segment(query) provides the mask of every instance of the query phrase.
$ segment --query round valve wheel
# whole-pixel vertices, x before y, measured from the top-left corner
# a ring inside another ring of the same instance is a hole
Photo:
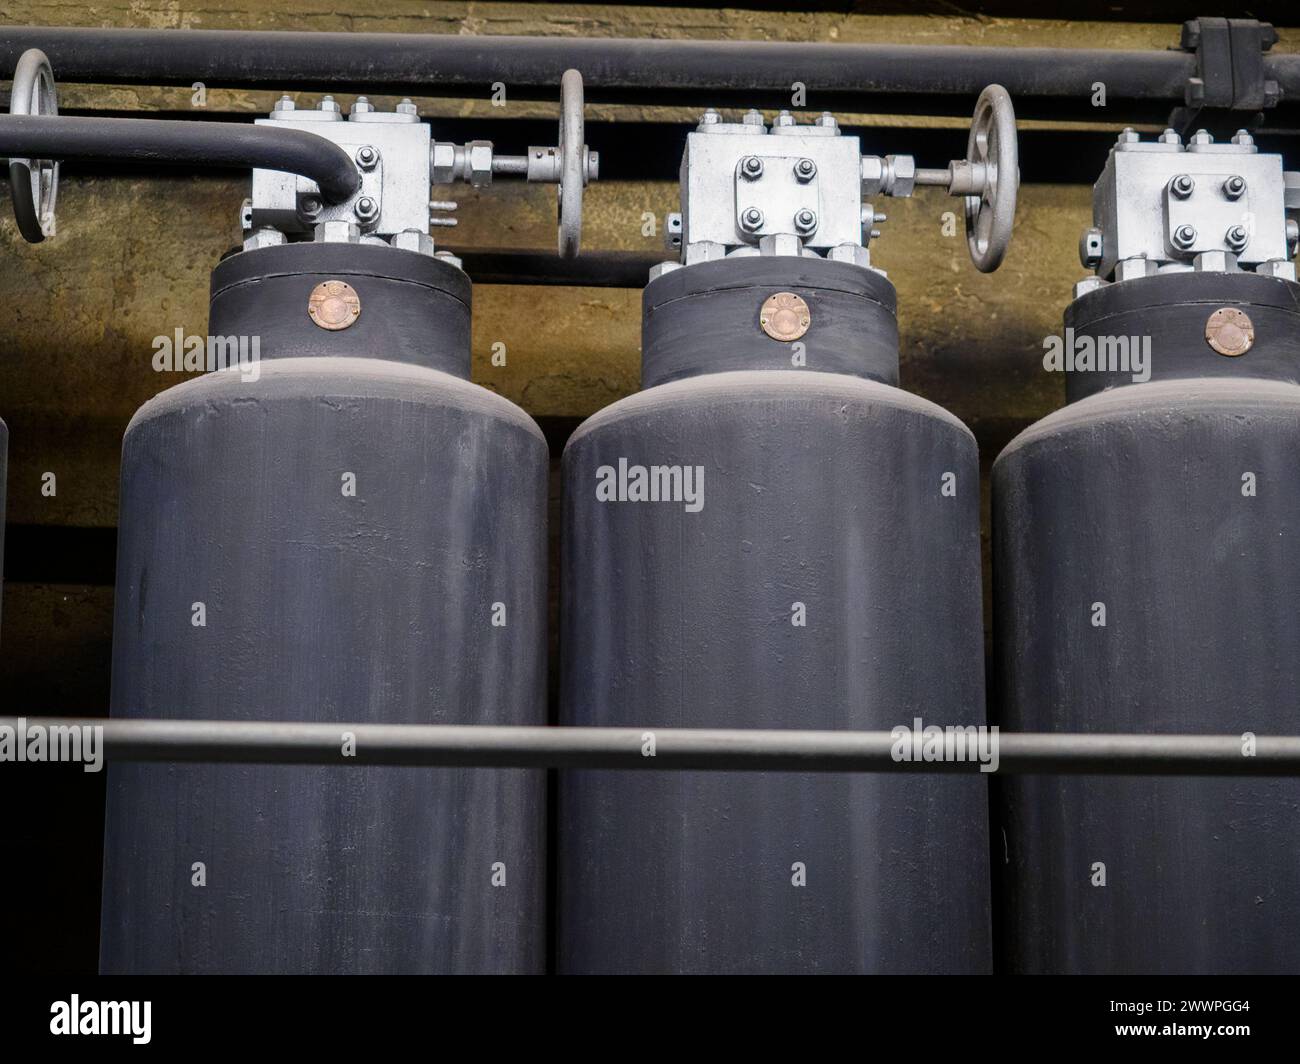
[[[558,142],[560,158],[560,178],[558,190],[558,244],[560,257],[575,258],[579,252],[581,232],[583,195],[588,175],[588,165],[584,126],[584,97],[582,75],[575,69],[568,69],[561,78],[561,111]]]
[[[1000,265],[1011,240],[1019,181],[1018,152],[1014,111],[1009,93],[1000,85],[990,85],[984,89],[977,102],[968,141],[967,162],[983,176],[981,193],[965,196],[965,222],[970,257],[980,272],[992,272]]]
[[[26,241],[33,243],[41,242],[55,231],[55,210],[59,166],[58,161],[22,159],[10,159],[9,166],[11,196],[18,229]],[[38,49],[28,49],[19,59],[12,82],[10,109],[11,115],[54,115],[58,114],[56,89],[50,64],[44,53]]]

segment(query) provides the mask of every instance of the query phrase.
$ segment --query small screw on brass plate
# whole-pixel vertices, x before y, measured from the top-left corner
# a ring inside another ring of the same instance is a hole
[[[361,311],[361,304],[357,292],[347,283],[337,280],[330,280],[318,284],[310,294],[308,308],[309,316],[316,325],[327,330],[334,331],[346,329],[358,319]]]
[[[1236,308],[1227,307],[1216,310],[1209,316],[1205,328],[1205,338],[1210,347],[1219,354],[1231,357],[1243,355],[1251,349],[1255,338],[1252,321],[1247,314]]]
[[[760,325],[764,333],[775,340],[786,342],[797,340],[807,332],[811,322],[811,316],[809,307],[805,300],[791,292],[779,292],[767,298],[760,309]]]

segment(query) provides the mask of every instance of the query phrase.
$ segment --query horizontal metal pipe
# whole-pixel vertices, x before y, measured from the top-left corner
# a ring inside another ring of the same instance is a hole
[[[974,752],[965,760],[899,760],[900,741],[913,750],[912,741],[892,732],[465,726],[274,722],[0,718],[0,725],[24,734],[54,726],[102,727],[104,754],[109,760],[172,762],[226,762],[355,765],[833,772],[979,772],[982,764]],[[1122,735],[999,733],[996,741],[997,773],[1210,776],[1300,776],[1300,737],[1257,737],[1250,757],[1237,735]]]
[[[0,31],[0,68],[10,69],[25,48],[40,47],[50,58],[57,81],[226,86],[401,88],[434,95],[504,81],[510,90],[543,89],[553,95],[565,68],[580,69],[590,99],[608,90],[640,90],[648,93],[690,90],[790,92],[793,82],[802,82],[813,95],[877,96],[904,93],[975,98],[988,83],[999,82],[1015,97],[1062,97],[1088,100],[1097,82],[1105,83],[1108,101],[1183,101],[1186,80],[1196,72],[1196,57],[1186,52],[909,45],[361,33],[13,27]],[[1296,56],[1270,57],[1270,75],[1287,85],[1300,81]]]
[[[650,269],[657,264],[677,258],[671,252],[609,251],[585,251],[575,259],[560,259],[552,251],[538,252],[514,249],[464,249],[446,248],[461,258],[466,272],[475,283],[594,287],[641,289],[648,283]]]
[[[360,186],[360,175],[348,153],[326,138],[301,130],[271,128],[249,124],[125,118],[0,115],[0,157],[7,157],[191,167],[233,166],[274,170],[297,174],[316,182],[326,202],[343,202],[352,196]]]

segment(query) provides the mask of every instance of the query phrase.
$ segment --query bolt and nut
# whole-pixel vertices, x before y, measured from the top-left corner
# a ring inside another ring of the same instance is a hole
[[[1195,188],[1195,180],[1188,174],[1179,174],[1172,178],[1170,182],[1170,189],[1173,195],[1180,199],[1186,199],[1190,197]]]
[[[1231,200],[1239,199],[1244,193],[1246,189],[1246,182],[1244,178],[1239,175],[1233,175],[1226,179],[1223,184],[1223,190],[1226,197]]]
[[[1225,235],[1225,242],[1235,251],[1240,251],[1245,247],[1249,240],[1249,233],[1245,226],[1238,224],[1228,229]]]
[[[362,196],[356,202],[354,209],[357,218],[363,222],[372,221],[378,217],[379,211],[379,204],[372,196]]]
[[[809,158],[801,158],[794,164],[794,171],[799,182],[807,182],[817,175],[817,168],[815,162]]]
[[[815,212],[807,207],[796,212],[794,219],[795,227],[798,232],[806,234],[811,232],[817,227],[817,216]]]
[[[764,165],[762,160],[756,156],[746,156],[741,163],[741,173],[746,179],[755,180],[762,176],[764,169]]]
[[[369,171],[373,169],[377,164],[379,160],[379,153],[377,149],[371,145],[364,145],[357,149],[355,158],[358,166],[363,170]]]
[[[1184,250],[1188,250],[1195,244],[1197,237],[1197,231],[1191,224],[1184,224],[1177,227],[1172,236],[1173,244],[1178,248]]]
[[[742,212],[741,217],[741,225],[744,230],[752,233],[761,229],[764,223],[764,214],[758,207],[749,207]]]

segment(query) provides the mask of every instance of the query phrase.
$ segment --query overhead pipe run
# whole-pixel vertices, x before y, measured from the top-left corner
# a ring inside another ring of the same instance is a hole
[[[483,87],[507,75],[512,91],[535,89],[548,93],[567,68],[580,68],[592,99],[617,91],[789,92],[792,82],[801,82],[823,94],[849,99],[904,94],[974,97],[990,82],[1001,83],[1018,101],[1042,97],[1090,99],[1098,82],[1105,84],[1108,103],[1127,101],[1183,102],[1188,79],[1197,75],[1197,57],[1190,52],[955,46],[394,34],[364,33],[14,27],[0,33],[0,67],[11,67],[26,47],[44,48],[62,82],[189,85],[198,80],[210,86],[280,88],[285,85],[417,89],[426,94],[457,93],[469,86]],[[1300,56],[1269,56],[1264,63],[1285,93],[1300,93]]]
[[[963,760],[898,759],[899,742],[912,743],[912,733],[847,731],[435,725],[0,717],[0,733],[11,728],[11,744],[39,730],[103,728],[103,755],[109,761],[204,762],[500,768],[550,768],[836,772],[978,773],[988,761],[975,756],[972,749],[996,750],[998,774],[1062,774],[1204,776],[1300,776],[1300,737],[1253,736],[1249,745],[1238,735],[993,733],[963,740],[970,755]]]

